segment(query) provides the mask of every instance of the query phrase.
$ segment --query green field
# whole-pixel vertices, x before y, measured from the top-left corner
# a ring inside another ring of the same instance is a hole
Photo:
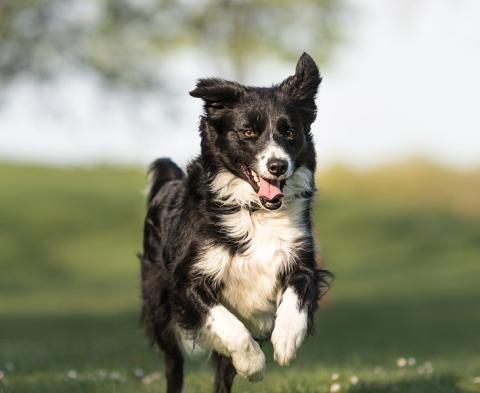
[[[317,319],[317,334],[306,341],[292,366],[282,369],[273,363],[270,348],[266,348],[268,355],[267,376],[262,383],[252,384],[237,378],[234,392],[328,392],[339,384],[341,393],[461,393],[480,392],[480,173],[465,173],[419,165],[358,174],[339,167],[319,177],[320,194],[316,201],[315,222],[323,253],[336,278]],[[106,167],[58,169],[2,164],[0,173],[0,392],[62,393],[79,392],[163,392],[162,363],[144,340],[138,321],[139,297],[138,263],[135,254],[140,251],[144,198],[142,194],[144,175],[140,169]],[[213,375],[208,360],[202,358],[187,364],[186,392],[210,392]],[[404,368],[396,365],[399,358],[412,359]],[[356,384],[351,383],[352,376],[359,378]]]

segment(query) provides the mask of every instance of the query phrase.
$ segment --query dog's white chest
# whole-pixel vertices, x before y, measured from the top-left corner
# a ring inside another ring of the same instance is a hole
[[[259,337],[269,334],[273,328],[276,309],[280,294],[280,283],[279,279],[281,272],[286,271],[294,261],[295,249],[299,247],[299,241],[305,234],[298,218],[294,215],[295,211],[265,212],[261,211],[250,214],[246,209],[224,218],[223,223],[230,235],[239,238],[244,238],[247,245],[246,249],[241,253],[231,256],[225,246],[214,246],[206,251],[198,267],[210,274],[221,284],[221,300],[224,305],[241,320],[254,335]]]
[[[230,267],[223,278],[221,295],[222,301],[232,312],[240,318],[254,335],[261,335],[272,330],[280,287],[279,274],[283,267],[288,264],[288,256],[281,247],[273,247],[267,239],[263,244],[256,245],[256,249],[247,255],[233,257],[230,263]],[[275,238],[272,243],[276,242]]]

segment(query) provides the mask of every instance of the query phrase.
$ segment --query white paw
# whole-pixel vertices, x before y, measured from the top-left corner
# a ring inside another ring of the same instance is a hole
[[[295,357],[297,349],[299,348],[304,339],[306,332],[306,328],[301,330],[291,331],[283,329],[275,328],[272,334],[272,338],[271,339],[274,351],[274,359],[279,365],[284,366],[289,364]]]
[[[271,337],[274,353],[274,359],[279,365],[283,366],[287,365],[295,358],[296,352],[304,340],[307,330],[307,312],[304,310],[298,310],[297,303],[297,296],[287,290],[284,295],[282,302],[277,312],[277,316],[274,329]]]
[[[257,382],[263,379],[265,371],[265,356],[258,343],[250,337],[248,341],[242,347],[242,349],[231,353],[232,362],[238,374],[246,378],[252,382]]]

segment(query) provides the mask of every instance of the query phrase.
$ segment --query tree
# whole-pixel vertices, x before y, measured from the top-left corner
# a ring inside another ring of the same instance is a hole
[[[43,80],[73,70],[93,71],[112,86],[125,86],[136,89],[143,89],[155,86],[161,82],[159,64],[173,51],[183,48],[193,48],[221,59],[227,59],[232,66],[238,79],[244,79],[249,70],[251,60],[258,57],[295,58],[305,49],[320,62],[324,62],[341,39],[339,26],[346,10],[342,2],[333,0],[89,0],[0,0],[0,81],[6,84],[22,76],[34,77]]]

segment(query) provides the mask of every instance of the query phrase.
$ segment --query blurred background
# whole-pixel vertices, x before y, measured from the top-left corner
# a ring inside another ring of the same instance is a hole
[[[319,161],[314,219],[323,256],[336,278],[318,316],[316,335],[305,344],[292,367],[282,371],[269,360],[267,378],[261,386],[239,381],[236,392],[480,392],[480,81],[480,2],[473,0],[217,0],[0,0],[0,392],[118,392],[163,391],[162,362],[147,346],[139,326],[139,268],[135,255],[141,248],[146,164],[160,156],[169,156],[183,166],[199,151],[198,123],[202,103],[187,95],[199,77],[219,76],[253,85],[272,85],[293,73],[297,58],[305,50],[318,61],[323,78],[317,102],[320,111],[313,127]],[[207,359],[188,362],[187,391],[209,392],[212,378]]]

